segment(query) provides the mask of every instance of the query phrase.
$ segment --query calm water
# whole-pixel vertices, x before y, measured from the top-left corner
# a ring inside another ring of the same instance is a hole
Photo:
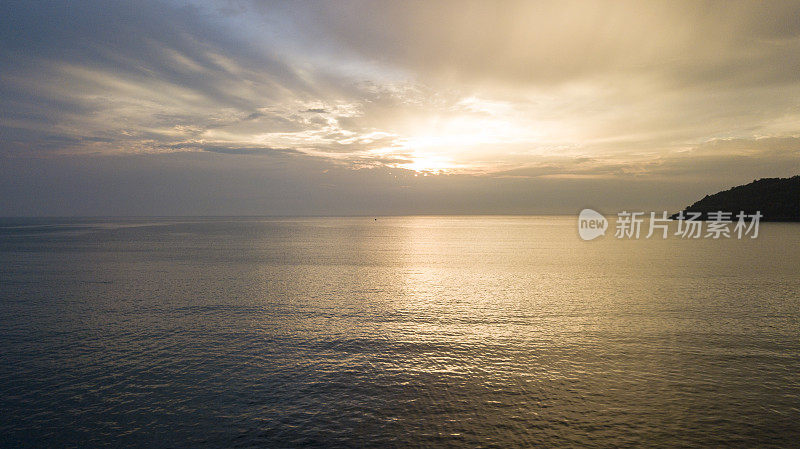
[[[367,446],[644,446],[790,446],[800,438],[800,224],[766,223],[757,240],[579,240],[574,217],[407,217],[399,218],[54,220],[2,220],[0,233],[0,447],[82,446],[221,447]]]

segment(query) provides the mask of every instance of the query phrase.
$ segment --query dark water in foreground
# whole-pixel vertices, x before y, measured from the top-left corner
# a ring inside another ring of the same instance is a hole
[[[2,220],[0,234],[0,446],[292,447],[297,446],[612,446],[792,446],[800,440],[800,224],[766,223],[757,240],[578,240],[574,217],[408,217],[390,218],[87,220]]]

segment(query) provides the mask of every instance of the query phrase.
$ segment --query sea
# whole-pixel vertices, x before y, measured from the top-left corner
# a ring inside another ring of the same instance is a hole
[[[791,447],[800,440],[800,223],[761,223],[757,238],[614,238],[613,230],[589,242],[578,237],[577,216],[410,216],[406,217],[19,218],[0,218],[0,447],[144,447],[149,448],[282,447]]]

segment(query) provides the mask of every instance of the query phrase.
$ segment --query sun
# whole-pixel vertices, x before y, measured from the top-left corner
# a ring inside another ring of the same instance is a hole
[[[416,154],[411,157],[412,161],[408,163],[399,164],[398,167],[414,171],[418,173],[431,174],[440,174],[456,168],[456,164],[448,158],[440,156],[427,154]]]
[[[409,162],[398,164],[398,167],[428,174],[477,169],[488,160],[492,160],[493,154],[498,148],[540,141],[542,137],[539,127],[530,125],[530,121],[521,121],[518,116],[498,107],[489,108],[490,105],[477,110],[478,105],[475,100],[468,104],[469,110],[456,113],[418,117],[411,125],[395,134],[400,137],[392,151],[403,155]]]

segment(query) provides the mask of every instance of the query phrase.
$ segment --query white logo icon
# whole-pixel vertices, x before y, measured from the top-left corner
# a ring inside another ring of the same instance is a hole
[[[605,217],[598,212],[591,209],[585,209],[580,212],[578,219],[578,229],[580,237],[584,240],[592,240],[604,234],[608,226],[608,222]]]

